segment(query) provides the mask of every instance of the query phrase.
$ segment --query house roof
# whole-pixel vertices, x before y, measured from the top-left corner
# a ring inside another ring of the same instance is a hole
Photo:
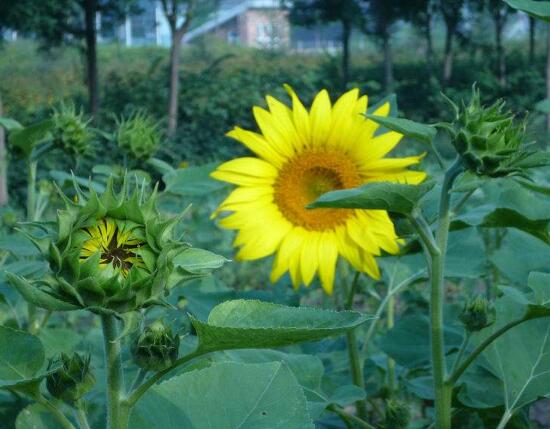
[[[184,42],[187,42],[220,26],[250,9],[276,9],[280,8],[280,0],[222,0],[219,7],[214,11],[206,22],[188,32],[184,37]]]

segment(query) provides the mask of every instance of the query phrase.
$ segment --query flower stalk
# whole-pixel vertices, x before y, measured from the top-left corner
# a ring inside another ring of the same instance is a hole
[[[105,353],[106,382],[107,388],[107,429],[123,429],[127,427],[128,423],[128,410],[122,406],[122,402],[124,393],[124,381],[121,358],[121,347],[118,332],[117,320],[113,316],[107,315],[103,315],[101,319],[103,332]]]

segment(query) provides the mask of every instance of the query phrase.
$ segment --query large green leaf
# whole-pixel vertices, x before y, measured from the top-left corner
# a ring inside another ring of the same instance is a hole
[[[147,393],[137,404],[130,417],[130,428],[135,429],[149,429],[153,427],[160,427],[164,429],[180,429],[184,428],[207,429],[314,429],[313,424],[308,412],[305,396],[296,379],[285,364],[278,362],[257,364],[227,363],[215,364],[207,368],[186,373],[175,377],[150,389]]]
[[[17,417],[15,429],[59,429],[59,423],[55,418],[51,412],[42,405],[35,403],[24,408]]]
[[[45,355],[43,345],[37,337],[26,332],[13,329],[8,327],[0,326],[0,387],[14,386],[35,379],[37,373],[43,365],[45,359]]]
[[[243,348],[273,348],[308,341],[314,341],[343,333],[360,325],[371,318],[358,312],[348,311],[339,312],[303,307],[298,308],[252,300],[234,300],[217,305],[211,312],[206,323],[190,316],[199,338],[199,350],[210,351]]]
[[[177,195],[190,196],[205,196],[222,189],[226,186],[223,182],[218,181],[211,178],[209,174],[217,168],[218,163],[210,163],[200,166],[194,166],[186,168],[182,168],[171,171],[167,173],[163,176],[163,180],[166,184],[166,191]]]
[[[0,127],[4,128],[8,131],[20,129],[24,128],[23,127],[19,122],[11,118],[3,117],[0,116]]]
[[[364,209],[383,210],[408,215],[416,208],[420,200],[435,184],[432,180],[418,185],[412,185],[387,182],[380,182],[370,183],[357,188],[333,191],[324,194],[314,202],[307,207],[309,208],[335,208]]]
[[[550,22],[550,1],[521,0],[504,0],[509,6],[515,9],[525,12],[534,17],[545,21]]]
[[[426,144],[430,145],[437,134],[437,129],[429,125],[419,123],[403,118],[378,116],[371,114],[366,114],[366,117],[374,121],[388,129],[402,134],[406,136],[420,141]]]
[[[37,144],[44,140],[53,126],[53,121],[50,119],[45,120],[21,129],[14,129],[11,134],[9,141],[11,145],[20,149],[26,157],[30,156],[31,152]]]

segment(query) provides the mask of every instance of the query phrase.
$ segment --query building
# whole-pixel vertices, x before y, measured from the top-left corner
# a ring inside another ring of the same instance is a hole
[[[219,7],[195,23],[184,37],[184,44],[206,35],[214,35],[229,43],[265,49],[282,49],[291,48],[301,51],[316,50],[336,50],[340,48],[341,29],[337,24],[310,28],[291,27],[288,18],[288,12],[281,7],[281,0],[221,0]],[[100,33],[103,40],[118,40],[128,46],[149,45],[170,46],[170,31],[160,1],[148,0],[140,0],[141,14],[128,16],[123,24],[117,27],[101,25]]]

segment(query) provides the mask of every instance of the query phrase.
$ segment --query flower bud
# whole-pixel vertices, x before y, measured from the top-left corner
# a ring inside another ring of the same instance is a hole
[[[90,355],[83,357],[75,352],[72,357],[65,354],[61,354],[60,358],[50,362],[48,368],[49,370],[59,365],[61,365],[46,377],[46,385],[48,390],[51,395],[70,404],[74,403],[91,390],[95,383],[95,378],[90,369]]]
[[[495,309],[493,305],[480,295],[466,302],[466,303],[459,318],[468,332],[477,332],[491,325],[495,322],[496,316]]]
[[[157,150],[160,140],[160,133],[158,125],[152,118],[142,113],[137,113],[126,119],[122,119],[118,124],[117,138],[118,146],[123,150],[131,157],[137,160],[145,160],[153,156]]]
[[[88,128],[89,120],[85,120],[81,111],[77,112],[74,105],[67,106],[63,105],[59,109],[55,109],[52,118],[54,124],[52,131],[52,141],[54,146],[62,150],[66,153],[73,156],[81,156],[90,152],[91,148],[92,134]]]
[[[393,399],[391,399],[386,402],[385,416],[385,420],[384,427],[387,429],[405,429],[408,425],[411,418],[411,414],[409,405],[405,402]]]
[[[488,107],[482,105],[479,90],[474,87],[470,103],[460,108],[450,100],[456,115],[454,123],[443,123],[439,125],[450,133],[452,142],[468,169],[478,175],[497,177],[522,174],[527,169],[547,165],[549,161],[547,156],[535,150],[527,150],[525,143],[525,122],[518,123],[515,119],[514,114],[504,108],[505,102],[500,100]]]
[[[132,353],[134,360],[138,366],[147,371],[159,371],[165,369],[170,366],[177,360],[178,356],[180,340],[177,334],[173,334],[171,328],[159,320],[145,329],[136,339],[132,347]]]

